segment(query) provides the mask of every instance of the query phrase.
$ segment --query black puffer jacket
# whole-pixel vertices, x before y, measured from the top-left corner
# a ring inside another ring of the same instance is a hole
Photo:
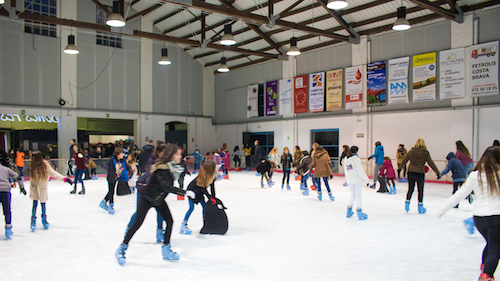
[[[173,184],[174,179],[172,173],[171,173],[167,164],[162,164],[150,167],[152,172],[154,168],[155,170],[151,175],[146,186],[140,195],[149,202],[157,206],[161,204],[161,203],[169,193],[175,193],[179,195],[184,195],[185,191],[179,188],[174,187]]]

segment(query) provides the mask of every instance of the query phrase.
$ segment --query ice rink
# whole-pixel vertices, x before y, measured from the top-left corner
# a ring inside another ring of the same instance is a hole
[[[216,183],[217,196],[225,203],[229,220],[229,231],[224,236],[198,234],[202,224],[201,206],[197,205],[187,225],[193,230],[193,235],[180,235],[179,229],[188,206],[187,200],[179,201],[172,194],[166,197],[174,219],[171,248],[180,254],[180,261],[163,261],[161,254],[161,245],[156,243],[156,211],[150,210],[145,222],[130,242],[125,266],[120,266],[113,255],[122,240],[128,222],[136,207],[136,195],[115,196],[115,214],[111,215],[97,206],[107,192],[106,178],[85,181],[87,195],[70,195],[71,186],[59,181],[49,181],[49,200],[47,204],[47,216],[51,227],[47,230],[43,229],[39,206],[36,232],[30,232],[31,201],[28,196],[20,195],[18,189],[12,189],[12,221],[14,236],[6,242],[2,223],[0,237],[0,280],[12,281],[17,280],[220,280],[420,280],[478,280],[480,260],[485,241],[479,233],[468,235],[462,220],[471,216],[472,208],[466,200],[462,202],[459,209],[453,209],[439,221],[436,216],[438,208],[451,194],[452,184],[426,184],[424,200],[427,214],[418,214],[416,191],[412,199],[410,213],[405,213],[404,206],[407,184],[397,183],[397,195],[380,194],[369,188],[363,188],[363,211],[369,216],[367,221],[359,221],[356,215],[348,219],[345,215],[350,192],[347,187],[343,187],[344,177],[336,177],[330,182],[336,200],[332,202],[326,195],[320,202],[315,191],[311,191],[309,196],[304,196],[299,189],[299,182],[291,179],[292,190],[281,190],[281,173],[275,173],[273,179],[278,183],[272,188],[260,188],[260,179],[254,172],[230,172],[230,179]],[[186,176],[186,186],[194,177]]]

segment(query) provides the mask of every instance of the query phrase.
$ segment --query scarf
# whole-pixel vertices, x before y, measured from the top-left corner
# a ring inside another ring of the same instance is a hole
[[[176,162],[172,160],[167,163],[169,167],[170,171],[173,175],[174,179],[174,182],[178,180],[181,173],[186,169],[179,164],[175,163]]]

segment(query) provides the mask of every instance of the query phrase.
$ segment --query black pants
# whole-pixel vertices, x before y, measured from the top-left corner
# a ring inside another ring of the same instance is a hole
[[[10,191],[8,192],[0,192],[0,203],[2,204],[3,212],[5,219],[5,224],[11,224],[11,216],[12,218],[11,211],[11,195]]]
[[[500,256],[500,215],[495,215],[493,216],[488,216],[482,217],[474,216],[474,222],[478,230],[485,239],[487,243],[483,251],[482,260],[483,265],[484,263],[484,273],[488,274],[492,278],[497,267]]]
[[[398,168],[397,172],[398,174],[398,178],[401,178],[400,175],[401,170],[403,170],[403,178],[407,177],[406,176],[407,167],[401,163],[399,165],[398,163]]]
[[[147,213],[151,207],[156,208],[157,212],[161,215],[166,222],[166,228],[164,232],[164,244],[169,244],[172,230],[173,220],[168,206],[164,200],[160,204],[159,206],[154,205],[145,199],[141,195],[137,209],[136,214],[135,221],[133,225],[129,229],[123,241],[123,244],[128,244],[131,239],[135,233],[140,227],[143,223]]]
[[[284,183],[285,182],[285,178],[286,179],[286,183],[289,184],[290,173],[290,169],[283,169],[283,178],[282,183]]]
[[[104,201],[108,202],[109,201],[110,203],[114,203],[114,196],[116,183],[119,182],[117,181],[114,183],[112,183],[108,182],[108,192],[104,199]]]
[[[235,163],[235,167],[240,167],[241,163],[240,157],[237,155],[236,154],[233,158],[233,160]]]
[[[251,155],[247,155],[245,159],[246,163],[245,163],[247,168],[250,167],[251,167]]]
[[[417,184],[418,190],[418,202],[421,203],[423,202],[424,188],[424,181],[425,175],[424,173],[408,172],[408,190],[406,200],[410,202],[413,192],[414,192],[415,184]]]

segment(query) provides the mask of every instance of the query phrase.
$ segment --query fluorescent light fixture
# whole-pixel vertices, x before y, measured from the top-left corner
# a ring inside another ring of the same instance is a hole
[[[221,60],[221,64],[218,69],[218,72],[229,72],[229,69],[226,63],[227,63],[226,57],[222,57]]]
[[[397,9],[397,19],[394,24],[392,28],[393,30],[402,31],[407,30],[411,28],[411,26],[409,22],[406,18],[406,7],[404,6],[402,6]]]
[[[299,48],[297,46],[297,39],[296,37],[292,37],[290,40],[290,45],[291,45],[287,52],[287,55],[292,56],[296,56],[301,54],[301,52]]]
[[[63,52],[67,54],[78,54],[79,52],[75,44],[75,36],[73,35],[69,35],[68,38],[68,44],[65,48]]]
[[[342,9],[348,6],[348,5],[347,1],[337,0],[329,0],[327,4],[327,8],[331,9],[336,10]]]

